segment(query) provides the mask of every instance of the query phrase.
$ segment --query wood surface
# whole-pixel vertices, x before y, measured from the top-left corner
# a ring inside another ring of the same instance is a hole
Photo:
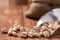
[[[11,26],[12,28],[12,24],[13,25],[16,23],[25,27],[26,26],[28,28],[32,28],[35,24],[36,26],[36,22],[38,21],[30,19],[29,19],[25,17],[25,13],[23,13],[27,11],[29,6],[10,6],[8,7],[0,7],[0,29],[6,27],[7,29],[8,30]],[[17,37],[9,36],[6,34],[1,34],[0,32],[0,40],[60,40],[60,35],[58,35],[48,38],[40,37],[42,38],[21,38],[20,35],[20,31],[18,34],[19,36]]]

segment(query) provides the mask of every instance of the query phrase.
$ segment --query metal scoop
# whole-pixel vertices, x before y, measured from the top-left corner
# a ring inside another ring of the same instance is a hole
[[[56,8],[46,13],[41,17],[37,23],[38,24],[35,26],[41,27],[39,26],[45,22],[53,21],[58,20],[60,20],[60,8]]]

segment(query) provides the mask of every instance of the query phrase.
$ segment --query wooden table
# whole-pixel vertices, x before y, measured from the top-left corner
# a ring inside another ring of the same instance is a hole
[[[6,27],[8,30],[11,26],[12,28],[12,25],[16,23],[25,27],[25,26],[29,28],[32,28],[35,24],[36,26],[36,20],[34,20],[26,18],[24,12],[28,10],[28,6],[10,6],[8,7],[0,7],[0,29]],[[60,35],[57,35],[53,37],[50,37],[49,39],[41,37],[42,38],[27,38],[25,39],[20,37],[20,32],[18,33],[19,35],[19,37],[15,37],[9,36],[6,34],[1,34],[0,32],[0,40],[60,40]]]

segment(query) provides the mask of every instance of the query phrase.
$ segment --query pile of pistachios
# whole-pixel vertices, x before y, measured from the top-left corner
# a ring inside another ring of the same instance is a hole
[[[59,21],[53,21],[55,22],[50,21],[52,22],[47,22],[43,23],[41,27],[35,26],[31,29],[28,31],[23,32],[21,33],[21,37],[31,37],[29,38],[38,37],[44,37],[48,38],[54,34],[55,32],[56,34],[57,29],[59,29],[60,28],[60,24]]]
[[[50,22],[46,22],[42,24],[42,25],[38,27],[39,26],[35,26],[30,29],[29,29],[26,27],[24,27],[20,25],[15,24],[11,27],[10,27],[8,31],[6,28],[2,28],[0,31],[2,32],[0,33],[7,34],[10,36],[14,36],[15,37],[19,36],[23,38],[27,38],[28,37],[32,38],[35,37],[39,38],[40,37],[44,37],[48,38],[54,34],[55,32],[56,34],[56,32],[60,27],[60,21],[52,21]],[[20,32],[20,35],[18,35],[18,32]]]

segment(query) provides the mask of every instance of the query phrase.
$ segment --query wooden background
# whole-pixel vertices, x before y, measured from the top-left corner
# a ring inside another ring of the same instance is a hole
[[[29,0],[0,0],[0,6],[5,6],[16,5],[27,5],[29,2]]]

